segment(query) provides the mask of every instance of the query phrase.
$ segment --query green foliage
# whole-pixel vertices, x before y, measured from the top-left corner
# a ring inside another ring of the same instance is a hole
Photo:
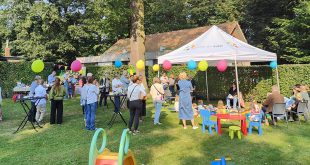
[[[27,85],[30,85],[31,83],[34,79],[35,75],[39,75],[45,80],[47,80],[48,75],[51,73],[52,69],[53,68],[51,63],[45,63],[45,68],[41,73],[35,74],[31,69],[31,63],[29,62],[10,63],[6,62],[0,62],[0,76],[1,78],[0,85],[2,88],[3,95],[11,96],[13,89],[18,81],[21,81]]]
[[[282,56],[282,58],[288,61],[295,63],[310,63],[310,51],[309,47],[310,43],[310,1],[305,1],[301,3],[301,4],[294,8],[294,16],[292,19],[282,18],[275,18],[273,22],[276,27],[270,28],[266,28],[270,33],[268,37],[271,48],[272,49]]]
[[[40,58],[46,61],[70,64],[77,56],[86,56],[95,55],[105,50],[119,38],[127,37],[129,32],[129,0],[112,0],[96,1],[76,0],[70,1],[66,0],[62,1],[51,0],[47,1],[8,1],[0,2],[0,40],[2,44],[7,39],[12,41],[10,45],[12,48],[12,55],[24,56],[28,59]]]

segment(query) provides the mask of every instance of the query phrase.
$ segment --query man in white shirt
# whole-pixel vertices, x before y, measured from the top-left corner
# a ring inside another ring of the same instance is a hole
[[[115,77],[112,82],[112,91],[114,95],[114,99],[115,107],[114,113],[115,111],[116,113],[120,111],[120,105],[121,107],[120,103],[121,105],[120,100],[120,96],[118,95],[122,94],[122,90],[123,84],[120,80],[119,77],[120,76],[116,74]]]

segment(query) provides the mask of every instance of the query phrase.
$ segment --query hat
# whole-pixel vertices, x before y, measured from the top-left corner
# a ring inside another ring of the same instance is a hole
[[[41,79],[41,76],[37,76],[39,75],[35,76],[35,80],[37,80]]]
[[[87,77],[92,77],[94,75],[91,73],[87,73]]]

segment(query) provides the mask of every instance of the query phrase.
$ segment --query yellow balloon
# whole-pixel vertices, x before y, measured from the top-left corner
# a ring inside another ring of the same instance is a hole
[[[42,72],[44,68],[44,64],[42,60],[36,60],[32,63],[31,67],[32,71],[36,73]]]
[[[204,60],[202,62],[201,60],[198,64],[198,69],[201,71],[206,71],[208,67],[208,62]]]
[[[153,65],[153,71],[159,71],[160,68],[158,64],[154,64],[156,65]]]
[[[137,60],[136,67],[138,70],[144,70],[145,69],[145,65],[143,60],[139,60],[138,62]]]

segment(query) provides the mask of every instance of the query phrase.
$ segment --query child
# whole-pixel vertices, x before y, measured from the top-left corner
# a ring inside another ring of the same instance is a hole
[[[177,113],[179,110],[179,96],[177,95],[176,94],[175,99],[174,108]]]
[[[72,98],[73,96],[73,86],[70,78],[68,81],[68,92],[69,98]],[[70,75],[70,77],[71,77],[71,76]]]
[[[40,124],[41,124],[46,110],[46,99],[47,95],[46,90],[43,86],[44,81],[41,79],[38,84],[39,84],[35,89],[35,93],[34,97],[44,97],[44,98],[37,100],[35,104],[36,104],[37,111],[36,113],[35,120]]]
[[[203,100],[198,100],[198,110],[205,109],[206,109],[205,105],[203,104]]]
[[[196,121],[199,116],[199,112],[198,107],[196,103],[194,103],[193,102],[192,107],[194,114],[194,122],[196,127],[197,123],[195,121],[195,119]]]
[[[198,107],[196,103],[194,103],[193,102],[192,107],[194,114],[194,118],[197,118],[199,114],[199,112]]]
[[[221,114],[225,114],[226,113],[226,109],[224,108],[226,108],[223,101],[221,100],[219,100],[217,106],[217,113]]]
[[[261,107],[258,105],[256,101],[253,101],[252,103],[251,110],[250,121],[259,121],[260,114],[261,110]]]

